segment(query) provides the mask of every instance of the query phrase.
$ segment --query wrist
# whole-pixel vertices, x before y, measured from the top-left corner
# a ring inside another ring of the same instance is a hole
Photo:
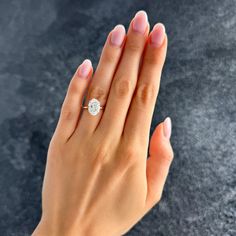
[[[53,236],[52,232],[50,232],[50,230],[45,227],[40,221],[39,223],[35,229],[34,230],[31,236],[38,236],[47,235],[51,235]]]
[[[32,234],[32,236],[75,236],[79,235],[81,236],[85,236],[86,234],[81,231],[83,230],[78,230],[78,226],[76,230],[77,231],[74,231],[70,229],[65,230],[58,226],[53,224],[47,224],[46,222],[40,221],[39,223]]]

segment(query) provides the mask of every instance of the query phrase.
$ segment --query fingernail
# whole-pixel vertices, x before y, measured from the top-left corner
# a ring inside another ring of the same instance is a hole
[[[165,28],[163,24],[161,23],[156,24],[153,28],[153,29],[151,33],[151,44],[156,47],[157,47],[161,46],[164,40],[165,34]]]
[[[81,65],[80,64],[79,72],[79,76],[83,78],[86,78],[88,76],[91,69],[92,65],[91,61],[89,59],[85,59]]]
[[[146,29],[148,20],[147,13],[145,11],[141,10],[142,11],[138,11],[135,16],[133,22],[132,27],[133,25],[133,30],[140,33],[144,33]]]
[[[123,42],[125,35],[125,27],[122,25],[118,25],[112,30],[111,39],[111,43],[116,46],[121,46]]]
[[[170,139],[171,135],[171,131],[172,127],[171,129],[172,124],[171,126],[171,121],[170,117],[168,117],[164,120],[163,124],[163,128],[164,136],[168,139]]]

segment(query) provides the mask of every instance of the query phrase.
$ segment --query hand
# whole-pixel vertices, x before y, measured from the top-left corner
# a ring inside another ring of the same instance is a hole
[[[58,124],[50,143],[48,153],[42,193],[42,217],[33,235],[46,235],[68,236],[72,235],[87,236],[116,236],[124,234],[148,212],[161,199],[163,188],[173,157],[173,153],[169,139],[171,134],[171,123],[169,118],[157,126],[150,141],[149,158],[146,158],[149,140],[149,135],[152,117],[159,88],[161,74],[167,50],[167,37],[164,26],[160,23],[155,25],[150,35],[147,14],[140,10],[130,24],[127,35],[122,25],[116,26],[109,34],[102,52],[100,60],[92,79],[93,70],[90,60],[85,60],[78,68],[70,83],[67,94],[63,103]],[[86,110],[81,108],[82,101],[87,90],[85,105],[92,97],[97,99],[106,107],[95,116],[93,116]]]

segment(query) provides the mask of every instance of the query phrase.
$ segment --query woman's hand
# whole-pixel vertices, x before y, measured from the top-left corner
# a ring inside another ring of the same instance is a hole
[[[166,55],[167,45],[167,38],[163,24],[157,24],[149,35],[149,25],[145,11],[140,11],[131,22],[126,36],[123,25],[116,26],[109,34],[102,52],[100,60],[92,79],[93,69],[90,61],[86,60],[80,65],[72,79],[61,110],[60,118],[49,147],[42,196],[42,217],[33,235],[52,236],[68,236],[72,235],[81,236],[116,236],[124,234],[148,212],[161,198],[163,188],[173,156],[173,152],[169,140],[171,133],[171,123],[169,118],[157,126],[151,139],[148,160],[146,156],[148,147],[151,121],[159,88],[161,73]],[[92,97],[98,99],[106,108],[93,117],[87,110],[81,110],[81,106],[86,90],[85,106]]]

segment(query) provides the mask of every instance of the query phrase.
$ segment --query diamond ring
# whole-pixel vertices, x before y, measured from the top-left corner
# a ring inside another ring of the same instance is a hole
[[[90,114],[94,116],[98,114],[101,109],[104,109],[104,106],[101,106],[99,101],[97,99],[93,98],[94,99],[89,100],[88,106],[82,106],[83,109],[88,109],[88,111]]]

